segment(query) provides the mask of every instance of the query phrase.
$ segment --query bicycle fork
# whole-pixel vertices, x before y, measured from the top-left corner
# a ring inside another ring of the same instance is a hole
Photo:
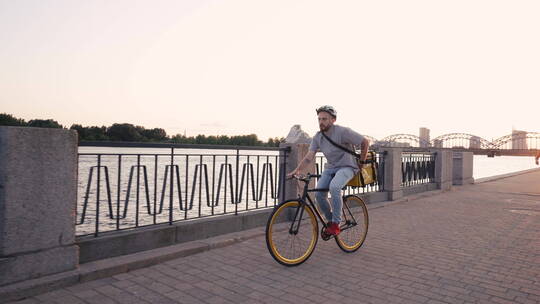
[[[353,227],[357,225],[357,223],[353,216],[351,211],[350,210],[348,205],[347,205],[344,200],[343,204],[342,213],[343,218],[344,216],[345,223],[343,227],[341,227],[339,228],[343,231]]]
[[[304,207],[301,203],[300,206],[297,208],[289,229],[289,234],[292,234],[297,235],[299,230],[301,220],[304,212],[305,206]],[[296,226],[295,228],[295,223],[297,223]]]

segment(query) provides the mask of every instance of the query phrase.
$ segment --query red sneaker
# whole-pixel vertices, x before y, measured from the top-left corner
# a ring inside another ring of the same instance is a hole
[[[340,228],[338,223],[331,222],[326,229],[326,234],[337,236],[340,232]]]

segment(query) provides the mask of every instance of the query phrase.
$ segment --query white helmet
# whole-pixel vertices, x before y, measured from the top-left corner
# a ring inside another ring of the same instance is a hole
[[[332,106],[328,105],[324,105],[316,109],[317,114],[319,114],[321,112],[326,112],[335,118],[337,117],[337,111]]]

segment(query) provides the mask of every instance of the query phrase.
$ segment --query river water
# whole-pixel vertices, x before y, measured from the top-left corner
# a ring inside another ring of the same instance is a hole
[[[516,156],[501,156],[490,158],[484,155],[475,155],[473,162],[473,177],[476,179],[494,176],[504,174],[535,168],[540,167],[535,164],[534,157]]]

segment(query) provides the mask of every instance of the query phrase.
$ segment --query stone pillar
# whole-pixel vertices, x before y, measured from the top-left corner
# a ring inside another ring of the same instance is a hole
[[[292,143],[284,143],[279,146],[282,148],[290,147],[290,151],[287,153],[287,157],[285,167],[285,172],[284,176],[295,169],[299,163],[309,151],[309,144],[301,143],[296,144]],[[285,181],[285,193],[284,200],[293,199],[297,198],[302,192],[304,183],[300,182],[295,179],[290,179]],[[303,171],[300,173],[305,174],[309,173],[316,174],[315,161]],[[315,187],[315,180],[312,180],[310,187]]]
[[[78,266],[78,248],[75,244],[75,209],[77,197],[77,135],[75,131],[60,129],[8,127],[0,127],[0,286],[74,269]]]
[[[437,188],[443,190],[450,190],[452,186],[452,175],[453,167],[452,163],[453,153],[452,151],[444,150],[435,150],[436,154],[435,169],[435,183],[437,184]]]
[[[462,185],[474,183],[473,172],[473,152],[453,152],[453,185]]]
[[[403,197],[402,182],[402,174],[401,170],[402,160],[402,149],[386,147],[381,150],[386,153],[384,157],[384,185],[383,190],[388,193],[388,200],[396,200]]]

